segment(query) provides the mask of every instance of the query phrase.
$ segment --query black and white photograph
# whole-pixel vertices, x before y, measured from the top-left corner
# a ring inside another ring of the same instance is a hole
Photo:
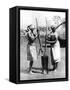
[[[44,11],[28,10],[20,9],[20,81],[29,80],[43,80],[63,78],[66,78],[66,29],[66,14],[65,12],[55,11]]]

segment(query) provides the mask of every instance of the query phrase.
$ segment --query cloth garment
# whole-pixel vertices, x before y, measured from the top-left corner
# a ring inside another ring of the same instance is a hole
[[[56,42],[53,46],[52,48],[53,58],[55,61],[55,62],[59,62],[60,60],[60,44],[58,40],[58,35],[56,31],[54,34],[56,38]]]
[[[30,46],[30,50],[33,60],[36,61],[37,59],[37,57],[36,46],[32,45],[34,46]]]
[[[27,60],[33,61],[31,60],[37,60],[37,56],[36,47],[35,45],[27,45]]]
[[[30,50],[30,46],[32,45],[27,44],[27,60],[29,61],[33,61],[33,60]]]
[[[53,57],[55,61],[55,62],[59,62],[60,60],[60,45],[58,39],[52,48]]]

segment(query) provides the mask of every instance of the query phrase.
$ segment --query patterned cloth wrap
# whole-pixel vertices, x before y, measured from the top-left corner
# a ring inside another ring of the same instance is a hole
[[[58,33],[56,32],[55,31],[54,35],[56,38],[56,43],[54,43],[52,49],[53,57],[55,61],[55,62],[59,62],[60,60],[60,44],[58,40]]]
[[[36,61],[37,60],[37,56],[36,47],[35,45],[27,45],[27,60],[32,61],[32,60]]]

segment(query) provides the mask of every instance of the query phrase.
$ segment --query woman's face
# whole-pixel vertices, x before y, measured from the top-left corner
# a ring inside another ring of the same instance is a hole
[[[34,28],[33,33],[31,30],[28,32],[29,36],[33,39],[35,39],[37,35],[37,32]]]

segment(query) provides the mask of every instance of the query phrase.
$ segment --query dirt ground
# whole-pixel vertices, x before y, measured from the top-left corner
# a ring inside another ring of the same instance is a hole
[[[28,43],[25,41],[25,39],[23,40],[23,42],[22,41],[20,42],[21,44],[20,44],[20,80],[33,80],[33,79],[51,79],[51,78],[64,78],[65,77],[65,48],[61,48],[61,61],[59,62],[58,67],[56,71],[50,71],[48,74],[41,74],[41,73],[39,73],[40,72],[42,71],[40,70],[42,66],[41,66],[41,58],[40,58],[40,55],[38,56],[38,60],[34,62],[33,66],[35,68],[35,70],[37,70],[38,71],[38,73],[33,73],[31,74],[31,73],[28,73],[26,71],[29,66],[29,61],[27,61],[27,50],[26,50],[26,44]],[[50,48],[47,49],[47,53],[49,58],[49,65],[48,66],[49,68],[52,68],[52,65],[51,65]],[[37,68],[37,69],[36,69]]]

